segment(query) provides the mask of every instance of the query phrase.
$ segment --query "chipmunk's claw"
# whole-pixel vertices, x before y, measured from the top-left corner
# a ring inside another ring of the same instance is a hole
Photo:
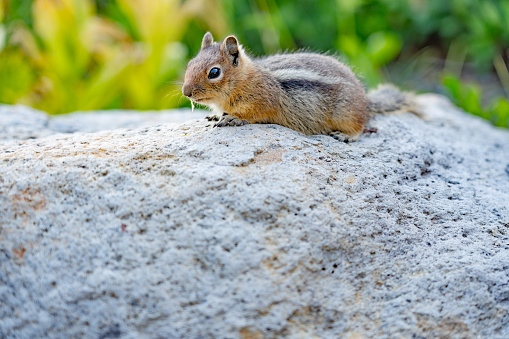
[[[235,126],[240,126],[250,123],[246,120],[242,120],[234,116],[230,115],[226,115],[222,117],[221,118],[218,123],[217,123],[213,126],[216,127]]]
[[[359,137],[359,135],[351,136],[345,134],[338,131],[336,131],[331,133],[328,135],[339,141],[341,141],[347,143],[357,141]]]
[[[219,115],[215,114],[211,114],[209,115],[208,115],[204,118],[207,119],[209,121],[219,121],[221,117]]]

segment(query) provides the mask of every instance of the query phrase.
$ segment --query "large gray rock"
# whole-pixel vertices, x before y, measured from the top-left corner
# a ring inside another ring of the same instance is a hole
[[[16,124],[23,133],[6,133],[0,145],[0,337],[35,338],[343,338],[435,338],[508,338],[509,330],[509,133],[459,111],[440,96],[420,96],[427,119],[423,120],[413,115],[377,116],[369,124],[379,132],[363,135],[357,143],[345,144],[326,136],[306,136],[277,125],[252,125],[218,129],[203,120],[126,130],[50,135],[64,130],[52,129],[42,137],[23,141],[30,131],[20,128],[27,122],[13,118],[4,131]]]

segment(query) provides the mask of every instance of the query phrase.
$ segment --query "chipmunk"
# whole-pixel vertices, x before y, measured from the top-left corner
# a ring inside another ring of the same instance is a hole
[[[327,134],[343,142],[356,141],[362,133],[368,118],[378,113],[404,112],[408,111],[416,113],[413,97],[410,93],[401,92],[392,85],[382,85],[367,95],[364,88],[350,68],[331,56],[316,53],[300,52],[289,54],[280,54],[254,59],[250,58],[245,52],[235,36],[230,35],[221,43],[214,42],[212,34],[208,31],[203,38],[200,51],[187,65],[182,93],[195,103],[206,105],[223,116],[209,116],[208,120],[218,120],[214,127],[238,126],[250,123],[265,123],[278,124],[308,134]]]

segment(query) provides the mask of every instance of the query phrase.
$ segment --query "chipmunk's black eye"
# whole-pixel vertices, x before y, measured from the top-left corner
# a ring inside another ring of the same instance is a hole
[[[214,67],[209,71],[208,78],[211,79],[218,78],[221,73],[221,71],[218,67]]]

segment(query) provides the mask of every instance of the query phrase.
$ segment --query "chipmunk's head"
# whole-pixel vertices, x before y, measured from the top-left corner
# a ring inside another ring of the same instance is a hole
[[[237,38],[233,35],[226,37],[222,43],[215,43],[211,33],[207,32],[203,38],[200,51],[197,56],[189,62],[186,71],[182,93],[194,102],[214,107],[220,107],[234,89],[238,79],[241,78],[242,70],[247,58],[238,42]]]

